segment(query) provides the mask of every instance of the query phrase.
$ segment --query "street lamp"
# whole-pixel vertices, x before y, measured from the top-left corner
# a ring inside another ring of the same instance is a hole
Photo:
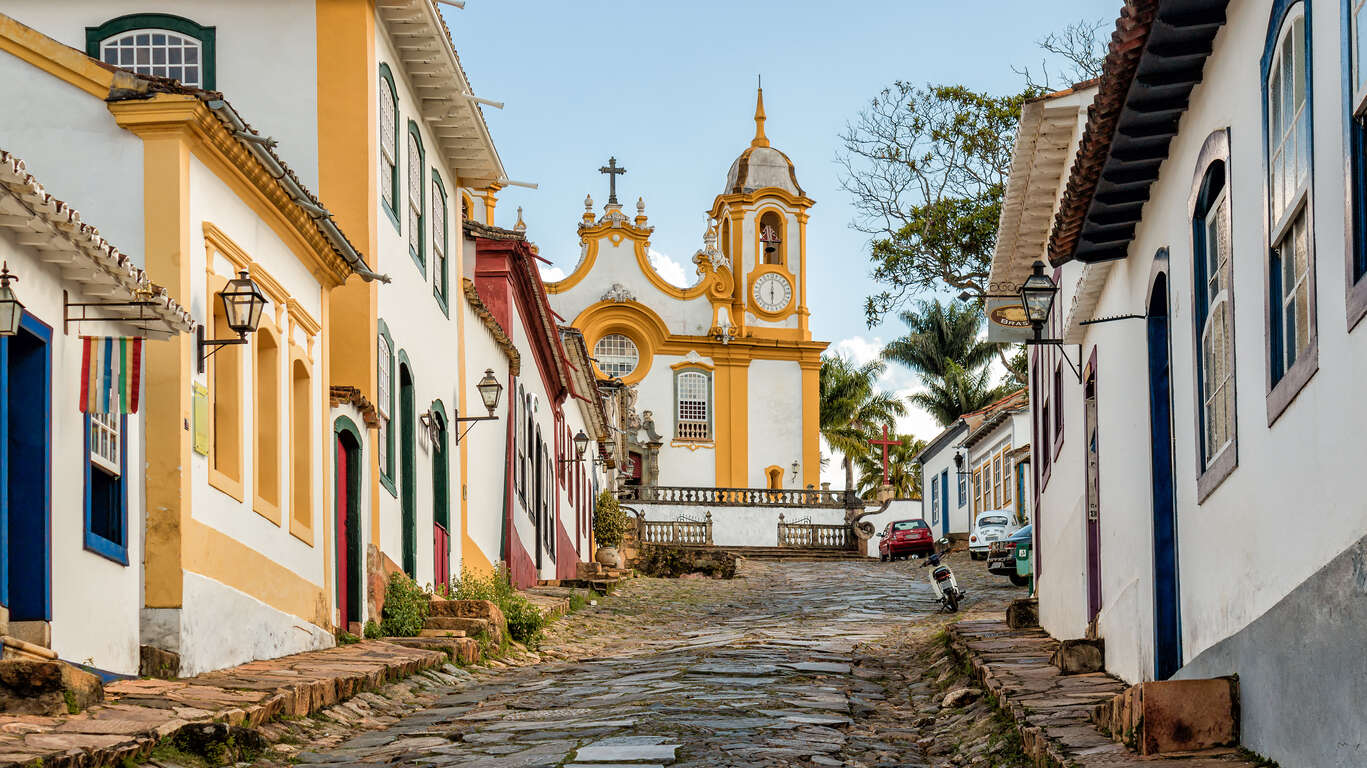
[[[1023,310],[1035,331],[1037,338],[1050,313],[1058,290],[1055,281],[1044,273],[1044,264],[1037,260],[1032,267],[1032,273],[1024,282],[1019,291]]]
[[[460,417],[458,408],[452,421],[456,423],[485,421],[499,419],[494,413],[498,405],[503,387],[494,374],[493,369],[486,369],[485,376],[475,385],[482,401],[488,412],[488,416],[472,417]],[[473,428],[474,424],[472,424],[463,431],[457,432],[455,443],[459,445],[463,437]]]
[[[9,285],[12,280],[17,282],[18,278],[10,273],[6,262],[0,265],[0,336],[14,336],[18,330],[23,311],[23,305],[17,299],[13,290]]]
[[[581,462],[587,449],[590,439],[581,428],[573,438],[573,442],[576,454],[574,458],[559,458],[560,463],[576,463]]]
[[[197,329],[198,371],[204,372],[205,361],[223,346],[246,344],[248,334],[256,331],[267,299],[255,282],[251,280],[246,270],[241,270],[238,278],[230,280],[218,295],[222,303],[225,321],[230,330],[238,334],[238,339],[204,339],[204,324]],[[205,354],[205,347],[214,347],[213,351]]]
[[[1068,358],[1061,339],[1042,339],[1042,330],[1050,315],[1058,292],[1058,287],[1054,280],[1044,272],[1045,266],[1042,261],[1037,260],[1033,263],[1031,274],[1020,287],[1019,293],[1023,310],[1034,331],[1034,338],[1025,341],[1026,345],[1059,345],[1061,354],[1081,383],[1081,370]]]

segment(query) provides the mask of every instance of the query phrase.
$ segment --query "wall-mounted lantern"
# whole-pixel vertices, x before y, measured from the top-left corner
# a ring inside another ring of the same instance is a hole
[[[581,428],[573,438],[575,453],[575,458],[559,458],[560,463],[581,463],[588,446],[590,439]]]
[[[1042,339],[1042,330],[1050,315],[1058,292],[1058,287],[1054,280],[1044,272],[1045,267],[1042,261],[1036,260],[1032,266],[1032,273],[1022,284],[1019,291],[1022,308],[1034,331],[1034,338],[1026,341],[1026,345],[1056,345],[1060,347],[1060,353],[1077,377],[1077,381],[1081,384],[1081,371],[1068,357],[1063,347],[1064,343],[1062,339]]]
[[[255,282],[250,279],[247,270],[239,271],[239,277],[229,281],[223,290],[218,294],[223,306],[224,316],[229,329],[238,334],[238,339],[204,339],[205,325],[200,325],[197,330],[198,370],[202,374],[205,369],[205,361],[223,346],[245,344],[248,334],[256,331],[267,299]],[[213,352],[205,353],[206,347],[214,347]]]
[[[9,283],[13,281],[17,282],[18,278],[9,272],[6,261],[0,267],[0,336],[14,336],[18,331],[24,308],[17,298]]]
[[[492,369],[486,369],[485,376],[475,385],[482,401],[488,412],[488,416],[476,417],[461,417],[457,408],[453,421],[457,423],[471,422],[471,426],[462,431],[457,433],[455,443],[459,445],[464,436],[473,428],[475,422],[499,419],[495,414],[500,398],[503,387],[496,377]]]

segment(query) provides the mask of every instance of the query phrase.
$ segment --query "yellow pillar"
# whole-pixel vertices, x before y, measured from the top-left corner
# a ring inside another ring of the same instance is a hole
[[[820,404],[819,379],[820,359],[804,360],[800,361],[802,404],[802,451],[803,487],[810,485],[819,487],[820,477],[819,412]]]

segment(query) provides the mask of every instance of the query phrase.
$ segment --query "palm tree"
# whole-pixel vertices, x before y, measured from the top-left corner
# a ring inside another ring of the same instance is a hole
[[[907,333],[889,343],[882,352],[883,359],[901,363],[926,378],[942,378],[947,374],[949,362],[954,362],[966,371],[975,372],[987,367],[1006,345],[999,342],[990,342],[979,338],[984,317],[980,303],[955,301],[945,305],[937,300],[920,302],[917,311],[901,312],[900,317],[907,327]]]
[[[908,401],[924,410],[942,426],[947,426],[961,415],[983,408],[1017,388],[1003,385],[994,387],[989,384],[990,371],[984,367],[979,373],[969,372],[952,360],[948,360],[945,375],[937,378],[922,377],[927,390],[909,395]]]
[[[831,449],[842,454],[842,465],[845,471],[847,492],[854,488],[853,458],[868,451],[867,437],[874,427],[893,423],[896,417],[906,414],[906,406],[899,397],[876,390],[876,381],[885,369],[885,364],[875,359],[859,367],[843,356],[827,355],[822,357],[819,379],[820,407],[819,422],[821,434]]]
[[[920,466],[913,458],[926,447],[926,441],[917,439],[909,434],[900,434],[895,436],[902,444],[888,447],[888,480],[897,499],[919,499],[921,495]],[[856,456],[855,461],[859,474],[856,489],[861,498],[868,500],[875,498],[882,483],[882,454],[879,448],[871,447],[866,451]]]

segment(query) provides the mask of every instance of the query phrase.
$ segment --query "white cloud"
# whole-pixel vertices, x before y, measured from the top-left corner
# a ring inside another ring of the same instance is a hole
[[[562,268],[541,263],[540,268],[541,276],[544,282],[556,282],[562,280],[566,277],[566,273]]]
[[[649,262],[654,269],[665,281],[680,287],[690,287],[693,281],[689,279],[684,266],[667,255],[654,249],[649,249],[648,254]]]

